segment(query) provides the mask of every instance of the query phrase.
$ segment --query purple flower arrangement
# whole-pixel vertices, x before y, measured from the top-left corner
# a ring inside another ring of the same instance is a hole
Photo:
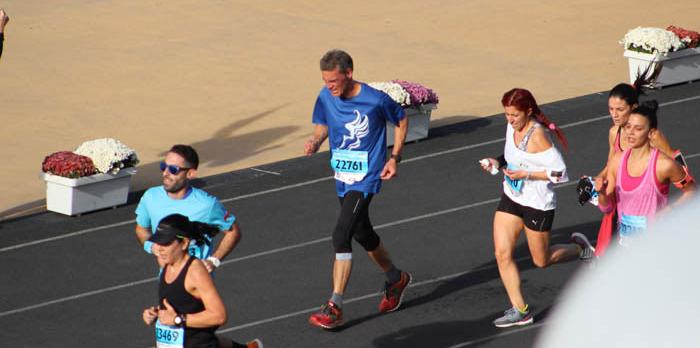
[[[407,91],[410,97],[410,102],[411,106],[416,106],[426,104],[438,104],[439,100],[438,96],[433,90],[426,87],[420,84],[408,81],[396,79],[391,81],[398,84]]]

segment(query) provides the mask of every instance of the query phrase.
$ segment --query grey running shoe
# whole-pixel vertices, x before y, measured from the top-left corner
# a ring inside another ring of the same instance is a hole
[[[501,328],[505,328],[513,326],[519,326],[532,324],[534,320],[530,310],[529,309],[524,313],[522,313],[513,307],[508,309],[504,312],[504,316],[498,318],[493,322],[495,326]]]
[[[582,251],[579,255],[579,259],[584,262],[589,263],[593,261],[595,257],[595,249],[592,245],[588,239],[583,233],[576,232],[571,235],[571,240],[576,244],[581,247]]]

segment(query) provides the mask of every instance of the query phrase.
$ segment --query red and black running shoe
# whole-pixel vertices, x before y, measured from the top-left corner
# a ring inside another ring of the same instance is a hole
[[[381,313],[392,312],[398,309],[401,305],[405,290],[412,281],[412,277],[410,273],[406,272],[402,272],[401,277],[399,281],[393,284],[385,284],[384,294],[380,302],[379,306],[379,310]]]

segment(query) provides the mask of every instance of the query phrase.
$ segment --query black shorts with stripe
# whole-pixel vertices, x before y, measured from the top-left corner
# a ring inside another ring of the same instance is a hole
[[[550,231],[552,226],[555,214],[555,209],[545,211],[521,205],[513,201],[504,193],[501,197],[499,204],[496,210],[520,217],[523,220],[524,224],[528,229],[541,232]]]

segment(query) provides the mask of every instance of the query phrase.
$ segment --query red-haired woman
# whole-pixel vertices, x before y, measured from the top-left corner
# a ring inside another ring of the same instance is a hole
[[[538,267],[543,268],[555,263],[577,258],[584,251],[584,247],[574,244],[549,246],[549,238],[556,205],[556,197],[553,188],[553,184],[568,181],[566,166],[560,152],[553,145],[551,138],[552,132],[566,149],[567,142],[560,129],[547,119],[539,108],[533,96],[528,90],[516,88],[505,93],[502,100],[507,122],[506,142],[503,155],[497,159],[489,158],[482,162],[482,168],[488,171],[492,168],[503,168],[504,178],[501,200],[494,215],[493,228],[495,255],[501,278],[511,303],[512,307],[505,311],[503,316],[493,321],[496,327],[504,327],[532,324],[533,316],[521,293],[519,272],[513,256],[517,240],[523,229],[534,264]]]

